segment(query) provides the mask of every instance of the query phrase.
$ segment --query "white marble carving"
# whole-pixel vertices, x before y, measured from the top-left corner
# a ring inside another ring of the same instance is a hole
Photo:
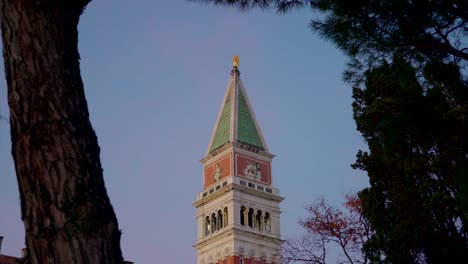
[[[261,180],[262,176],[262,172],[261,171],[260,166],[258,163],[254,163],[248,162],[248,163],[244,169],[243,172],[246,177],[248,177],[252,178],[257,181]]]
[[[215,167],[215,169],[212,175],[216,182],[219,181],[222,175],[222,170],[219,165],[220,164],[216,164]]]

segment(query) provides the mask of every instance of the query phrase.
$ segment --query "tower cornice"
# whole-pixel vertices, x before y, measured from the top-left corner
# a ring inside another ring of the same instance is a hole
[[[270,160],[277,156],[275,155],[267,152],[251,146],[244,143],[228,143],[217,149],[214,151],[209,153],[199,161],[202,163],[204,163],[214,158],[223,154],[223,153],[227,153],[226,150],[232,151],[230,152],[235,151],[240,153],[253,155],[255,157],[262,159],[261,157],[265,157],[269,159]]]
[[[244,186],[233,182],[232,182],[213,193],[204,197],[197,199],[192,205],[197,208],[209,202],[217,199],[221,196],[231,193],[232,190],[237,190],[246,193],[269,200],[278,202],[282,202],[285,198],[281,196],[264,192]]]

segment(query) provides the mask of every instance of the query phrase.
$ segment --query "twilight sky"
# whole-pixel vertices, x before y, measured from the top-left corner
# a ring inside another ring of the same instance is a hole
[[[191,205],[202,188],[202,168],[199,161],[205,153],[229,78],[232,55],[239,55],[241,76],[270,151],[277,156],[273,161],[273,183],[285,198],[281,205],[282,211],[281,225],[283,240],[302,233],[297,221],[306,215],[304,208],[317,197],[322,196],[339,205],[346,193],[359,190],[367,184],[367,177],[362,173],[351,169],[357,150],[364,147],[364,141],[355,129],[351,106],[351,88],[340,80],[346,59],[332,44],[321,39],[306,26],[314,14],[309,11],[296,11],[286,15],[276,15],[272,12],[256,11],[241,14],[232,9],[200,5],[182,0],[165,1],[143,0],[95,0],[89,5],[81,19],[79,45],[81,57],[81,69],[92,122],[98,136],[106,185],[123,233],[122,244],[124,257],[139,264],[164,263],[196,263],[195,251],[192,247],[196,242],[195,208]],[[24,230],[20,217],[19,196],[11,153],[8,119],[0,119],[0,235],[5,237],[1,253],[18,256],[24,245]],[[0,114],[8,116],[7,94],[2,62],[0,77]]]

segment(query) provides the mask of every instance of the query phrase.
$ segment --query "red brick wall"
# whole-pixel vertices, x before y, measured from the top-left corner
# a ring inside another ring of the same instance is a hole
[[[227,258],[222,260],[215,263],[216,264],[239,264],[239,256],[230,256]],[[257,260],[252,260],[248,258],[244,257],[244,264],[264,264],[268,262]]]
[[[220,180],[230,175],[231,175],[231,160],[232,156],[233,155],[229,154],[220,159],[204,168],[204,188],[206,188],[216,182],[213,176],[215,169],[216,164],[220,165],[221,171],[221,175]]]

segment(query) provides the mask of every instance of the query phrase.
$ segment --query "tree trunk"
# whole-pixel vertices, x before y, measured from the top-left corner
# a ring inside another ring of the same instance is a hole
[[[5,71],[8,87],[8,97],[10,112],[12,151],[20,191],[22,215],[26,231],[26,242],[31,263],[36,264],[61,263],[65,264],[84,263],[123,263],[120,246],[120,234],[116,217],[105,189],[99,155],[100,151],[96,136],[90,123],[79,66],[79,55],[77,47],[78,35],[77,27],[80,15],[90,0],[1,0],[1,23]]]

